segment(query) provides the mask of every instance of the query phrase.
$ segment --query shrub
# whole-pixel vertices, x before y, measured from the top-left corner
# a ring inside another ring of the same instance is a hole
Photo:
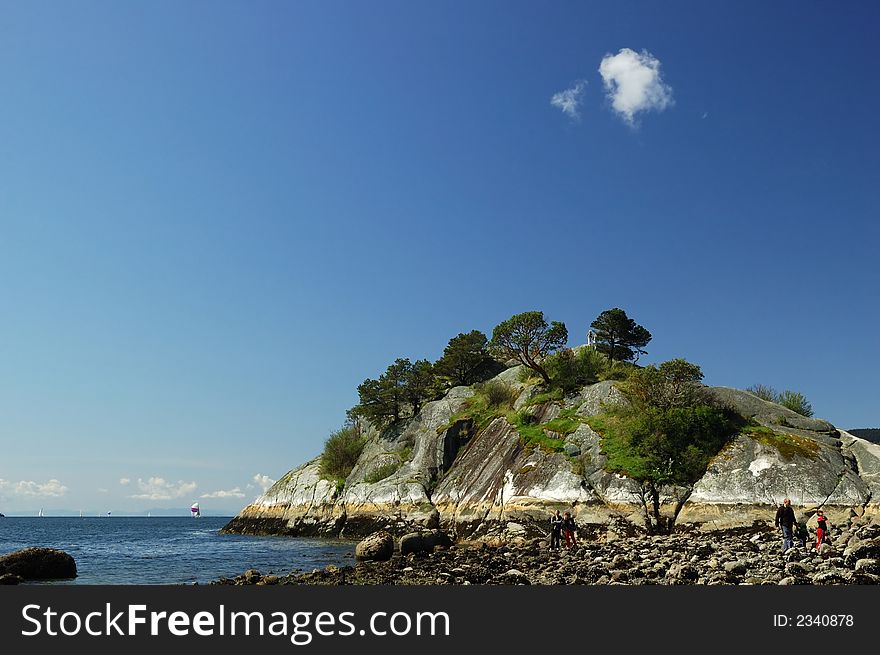
[[[597,382],[599,378],[599,373],[606,367],[605,358],[592,348],[583,348],[576,352],[571,349],[564,349],[546,358],[544,364],[554,386],[561,388],[565,393],[569,393],[589,384]]]
[[[633,372],[639,370],[638,367],[628,362],[621,362],[617,361],[609,366],[607,365],[598,373],[598,379],[604,381],[608,380],[619,381],[626,381]]]
[[[592,455],[588,451],[587,453],[583,453],[576,457],[572,458],[571,463],[572,472],[576,475],[584,478],[592,466]]]
[[[352,426],[340,428],[332,433],[325,442],[324,450],[320,457],[320,473],[326,479],[337,481],[344,481],[351,472],[358,460],[366,443],[359,430]]]
[[[803,416],[808,417],[813,416],[813,410],[811,404],[802,393],[789,390],[780,393],[776,402],[781,405]]]
[[[675,407],[693,407],[713,404],[706,389],[701,383],[703,376],[700,367],[683,359],[676,359],[661,363],[658,367],[651,365],[633,372],[623,387],[631,401],[640,406],[667,409]]]
[[[499,380],[491,380],[478,386],[476,390],[478,394],[485,398],[487,407],[490,408],[512,408],[518,394],[516,390],[507,384]]]
[[[803,394],[799,392],[788,390],[782,392],[778,392],[771,387],[760,384],[756,384],[746,389],[750,392],[764,400],[781,405],[803,416],[808,417],[813,416],[813,410],[811,404]]]
[[[761,384],[756,384],[746,389],[746,390],[766,401],[777,403],[777,394],[776,390],[769,386]]]
[[[586,419],[590,426],[602,436],[601,446],[607,457],[607,469],[625,474],[639,482],[646,494],[646,512],[652,511],[658,529],[667,530],[672,524],[661,516],[660,490],[663,485],[691,485],[704,473],[711,458],[718,453],[737,431],[742,422],[733,411],[717,405],[701,384],[702,374],[700,367],[680,358],[635,371],[623,387],[632,402],[629,406],[614,406],[604,414]]]
[[[648,481],[654,485],[667,484],[692,485],[705,471],[711,457],[718,453],[738,428],[724,411],[708,406],[665,408],[644,407],[639,410],[616,408],[601,418],[588,418],[588,422],[602,434],[602,447],[608,457],[607,464],[609,470],[620,472],[639,481]]]

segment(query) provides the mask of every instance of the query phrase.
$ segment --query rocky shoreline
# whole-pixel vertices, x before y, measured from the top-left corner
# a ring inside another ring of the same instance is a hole
[[[435,547],[431,552],[400,554],[399,548],[387,561],[359,561],[349,566],[290,572],[287,576],[264,575],[254,569],[232,579],[224,578],[211,583],[225,585],[551,585],[795,585],[880,584],[880,521],[856,517],[843,529],[832,528],[831,542],[822,545],[817,553],[808,540],[806,549],[799,545],[782,554],[780,534],[768,525],[716,532],[677,532],[671,535],[620,534],[611,529],[600,538],[581,542],[576,548],[549,551],[547,539],[534,539],[524,543],[464,543]]]

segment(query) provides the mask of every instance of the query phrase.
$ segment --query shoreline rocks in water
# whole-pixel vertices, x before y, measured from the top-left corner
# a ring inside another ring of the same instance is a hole
[[[0,584],[17,584],[22,581],[35,580],[70,579],[77,577],[77,570],[74,558],[63,551],[49,548],[31,547],[0,556]]]
[[[799,545],[782,554],[780,533],[768,526],[709,532],[692,531],[661,535],[640,534],[584,541],[570,550],[549,551],[547,539],[536,539],[520,544],[458,544],[447,548],[440,546],[432,551],[402,555],[399,549],[386,561],[359,561],[353,566],[332,566],[307,572],[295,571],[285,576],[264,576],[253,570],[235,578],[218,580],[211,584],[240,585],[288,584],[293,585],[558,585],[579,584],[602,585],[812,585],[880,583],[880,522],[856,518],[846,529],[832,529],[831,541],[815,551],[808,540],[806,548]]]

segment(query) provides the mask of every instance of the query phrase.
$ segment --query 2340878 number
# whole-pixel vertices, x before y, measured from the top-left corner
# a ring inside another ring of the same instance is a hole
[[[833,614],[801,615],[797,615],[795,625],[798,627],[850,627],[854,625],[853,615],[843,614]]]

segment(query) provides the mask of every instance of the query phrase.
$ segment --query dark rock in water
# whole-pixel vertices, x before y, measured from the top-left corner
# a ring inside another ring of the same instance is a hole
[[[72,556],[60,550],[45,548],[34,547],[16,551],[0,557],[0,575],[11,574],[17,576],[23,580],[71,579],[77,577],[77,571],[76,564]]]
[[[384,561],[388,560],[392,557],[394,550],[394,540],[391,534],[384,531],[380,531],[366,538],[357,544],[355,552],[356,559],[362,561]]]
[[[16,585],[23,581],[19,577],[19,576],[12,574],[0,574],[0,585]]]

